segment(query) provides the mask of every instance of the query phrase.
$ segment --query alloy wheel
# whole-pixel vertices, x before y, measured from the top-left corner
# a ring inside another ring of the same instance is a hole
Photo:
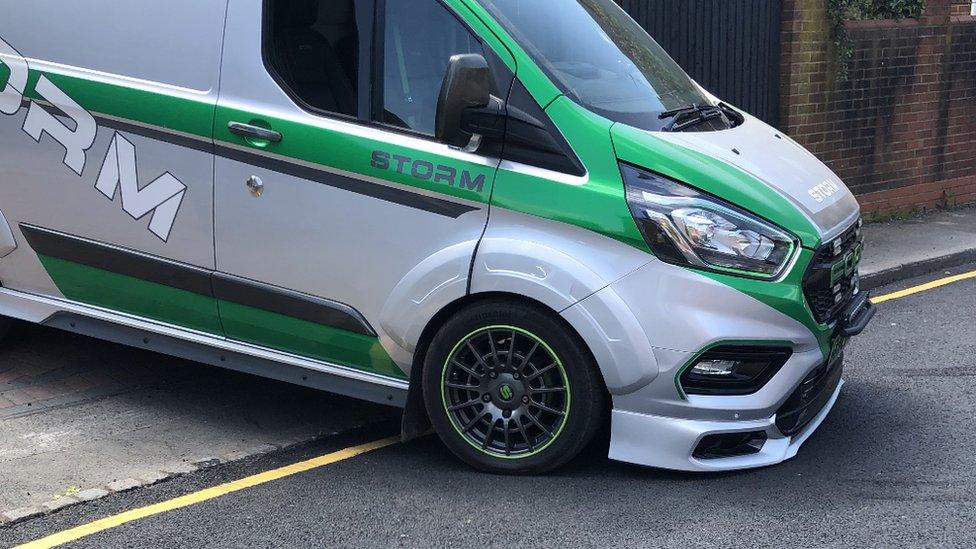
[[[536,455],[557,439],[565,426],[570,409],[571,397],[569,381],[563,365],[552,349],[538,337],[526,330],[509,326],[489,326],[468,335],[457,344],[449,355],[443,369],[442,382],[443,403],[452,424],[468,444],[491,456],[509,459],[517,459]]]

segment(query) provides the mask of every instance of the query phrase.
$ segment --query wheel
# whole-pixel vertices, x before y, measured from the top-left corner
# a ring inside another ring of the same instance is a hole
[[[514,301],[499,300],[477,304],[461,311],[448,320],[431,342],[424,364],[424,400],[434,428],[451,451],[471,466],[494,473],[524,474],[550,471],[564,464],[577,455],[590,441],[603,422],[606,390],[594,360],[579,337],[556,315],[543,308]]]

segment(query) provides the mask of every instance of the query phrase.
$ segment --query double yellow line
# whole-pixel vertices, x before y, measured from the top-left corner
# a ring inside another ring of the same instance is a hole
[[[20,546],[14,549],[47,549],[67,543],[138,520],[178,509],[187,507],[235,492],[260,485],[341,461],[397,443],[397,437],[392,437],[338,451],[308,460],[251,476],[158,503],[128,511],[60,532]],[[903,290],[875,297],[871,301],[876,304],[905,297],[965,280],[976,279],[976,271],[947,277]]]

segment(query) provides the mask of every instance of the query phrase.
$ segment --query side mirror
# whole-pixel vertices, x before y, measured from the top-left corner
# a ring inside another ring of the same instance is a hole
[[[453,147],[464,148],[470,146],[474,134],[462,130],[462,118],[466,109],[488,107],[491,102],[489,65],[483,55],[476,54],[460,54],[451,57],[438,99],[435,126],[435,138]]]

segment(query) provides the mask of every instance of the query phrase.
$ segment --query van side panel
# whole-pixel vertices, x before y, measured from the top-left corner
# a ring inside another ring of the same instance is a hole
[[[67,3],[43,0],[4,7],[0,25],[0,87],[3,105],[17,105],[0,113],[0,207],[18,247],[0,261],[0,282],[5,287],[51,297],[62,297],[213,333],[222,333],[214,298],[168,284],[114,271],[111,262],[96,266],[77,261],[78,247],[89,241],[117,250],[120,256],[136,251],[193,268],[213,269],[213,173],[212,128],[226,0],[186,1],[167,3],[90,0]],[[23,232],[32,227],[65,235],[62,244],[39,253]]]
[[[445,304],[465,296],[472,255],[488,218],[487,203],[499,159],[454,150],[434,141],[328,115],[317,115],[299,106],[266,69],[261,55],[262,2],[232,2],[229,9],[219,105],[216,118],[216,235],[217,271],[301,294],[311,299],[334,300],[354,309],[363,316],[377,333],[371,340],[349,331],[321,329],[307,330],[294,320],[266,311],[219,301],[227,336],[297,354],[333,361],[362,370],[405,378],[420,329],[437,311],[431,304]],[[281,142],[258,148],[228,130],[228,122],[248,123],[257,119],[283,135]],[[263,180],[263,195],[254,197],[245,184],[253,175]],[[417,273],[417,269],[431,269],[429,277]]]
[[[64,66],[74,67],[205,92],[215,86],[215,69],[219,61],[222,25],[227,0],[127,0],[123,2],[116,0],[32,0],[28,2],[4,2],[0,24],[3,38],[15,47],[30,60],[40,60]]]

